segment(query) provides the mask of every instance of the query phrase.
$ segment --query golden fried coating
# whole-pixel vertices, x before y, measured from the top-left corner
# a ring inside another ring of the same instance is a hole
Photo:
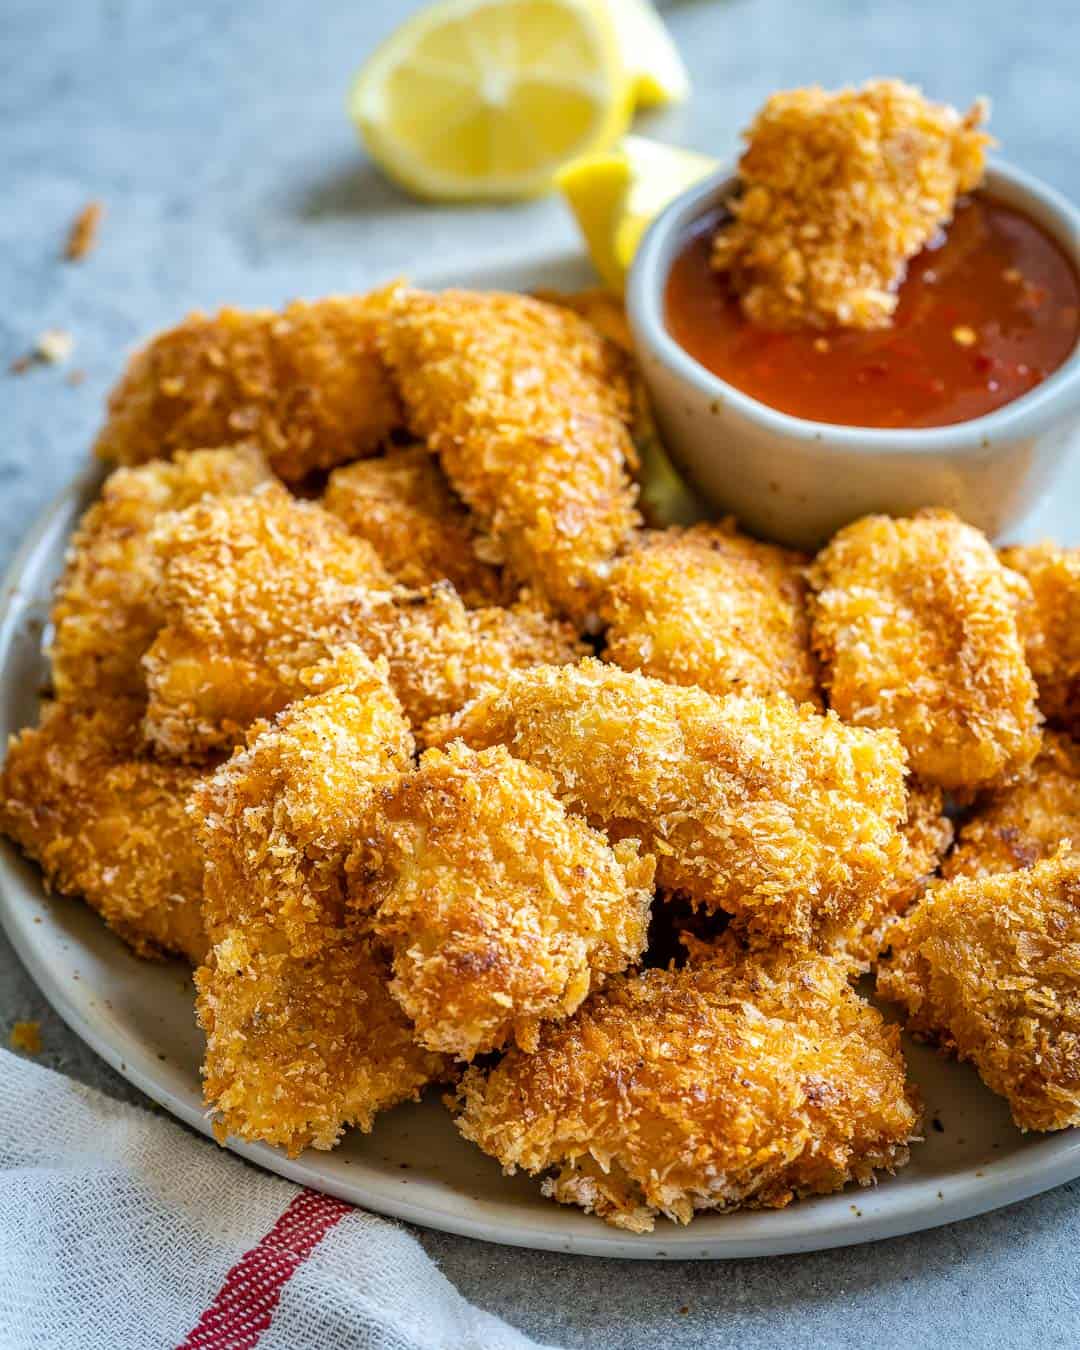
[[[381,607],[377,597],[365,607],[358,605],[350,620],[357,642],[389,662],[389,677],[422,744],[427,742],[426,726],[435,726],[488,688],[500,685],[513,670],[540,665],[558,666],[576,663],[589,651],[570,624],[551,619],[524,603],[508,608],[493,606],[468,611],[451,588],[437,587],[430,591],[396,596],[393,608]]]
[[[963,117],[951,106],[929,103],[918,89],[898,81],[881,79],[831,93],[815,86],[771,95],[744,136],[749,144],[738,165],[742,191],[730,204],[733,219],[717,231],[713,247],[713,267],[730,275],[749,319],[767,328],[884,328],[890,324],[906,265],[951,220],[957,195],[972,190],[982,178],[989,136],[981,128],[987,105],[977,101]]]
[[[216,1132],[222,1140],[230,1134],[283,1146],[292,1157],[305,1147],[332,1148],[348,1125],[369,1132],[377,1112],[418,1097],[425,1084],[445,1074],[445,1061],[415,1045],[407,1020],[387,990],[388,969],[365,936],[343,932],[328,935],[324,947],[303,958],[277,946],[262,925],[233,930],[215,946],[208,963],[196,973],[198,1017],[207,1037],[203,1094],[217,1110]]]
[[[109,399],[108,418],[96,441],[95,452],[102,458],[130,465],[196,448],[250,439],[264,451],[275,472],[288,481],[375,452],[400,421],[399,403],[375,348],[375,327],[386,309],[388,291],[359,297],[344,296],[290,304],[282,312],[223,309],[213,318],[196,313],[137,352]]]
[[[443,728],[445,740],[457,735],[475,747],[504,743],[512,754],[553,774],[560,797],[615,839],[634,836],[657,857],[657,881],[665,889],[685,891],[697,904],[728,910],[754,937],[827,945],[853,924],[869,922],[875,907],[885,903],[885,885],[901,864],[904,847],[899,831],[905,820],[904,755],[894,733],[852,728],[783,697],[715,696],[588,660],[575,667],[539,667],[509,675],[502,688],[477,699]]]
[[[959,876],[977,877],[1029,867],[1054,853],[1063,841],[1080,845],[1080,746],[1061,734],[1045,733],[1042,753],[1018,781],[988,796],[959,830],[956,848],[945,861],[942,873],[948,880]]]
[[[476,546],[484,547],[473,520],[451,490],[436,461],[423,445],[391,450],[383,457],[357,462],[333,471],[322,502],[326,509],[340,518],[352,533],[369,541],[397,582],[410,587],[423,587],[445,579],[452,583],[467,606],[482,606],[511,598],[512,587],[505,585],[498,568],[478,557]]]
[[[363,905],[374,912],[374,932],[392,948],[394,979],[389,988],[411,1020],[422,1045],[468,1060],[513,1041],[526,1050],[535,1049],[542,1021],[565,1018],[609,975],[639,959],[645,944],[654,869],[653,859],[639,857],[636,841],[625,840],[611,848],[604,836],[567,812],[552,791],[550,776],[511,757],[501,746],[476,753],[460,744],[424,754],[418,772],[400,779],[382,794],[373,833],[374,849],[362,847],[352,861]]]
[[[305,695],[289,705],[274,723],[260,722],[251,728],[248,744],[200,784],[191,801],[206,857],[204,911],[208,932],[215,942],[231,928],[267,923],[285,935],[290,950],[306,956],[322,943],[326,927],[340,928],[345,918],[344,857],[363,826],[377,789],[411,767],[413,742],[396,697],[387,685],[385,664],[375,665],[358,648],[344,648],[298,677]]]
[[[47,887],[63,894],[81,896],[140,957],[178,953],[197,963],[207,950],[200,910],[204,864],[186,806],[188,794],[200,779],[196,769],[161,763],[144,756],[138,729],[141,706],[136,700],[102,698],[88,709],[65,703],[46,704],[39,728],[26,729],[11,741],[0,781],[0,829],[42,866]]]
[[[631,435],[638,459],[637,476],[639,482],[638,509],[646,524],[661,528],[674,523],[688,524],[703,518],[702,505],[676,472],[668,456],[657,427],[647,386],[635,359],[633,340],[622,301],[605,288],[590,288],[576,293],[541,289],[533,293],[537,299],[568,309],[579,315],[619,350],[624,357],[622,369],[629,386],[631,399]]]
[[[510,575],[553,609],[584,623],[590,615],[611,559],[638,523],[628,471],[636,461],[627,425],[631,414],[630,394],[622,369],[624,357],[583,320],[566,310],[521,295],[448,291],[438,295],[403,289],[396,294],[391,318],[380,328],[380,348],[398,383],[409,426],[438,454],[450,483],[490,534],[491,556],[504,559]]]
[[[344,639],[334,625],[359,586],[391,584],[374,550],[316,504],[296,500],[277,484],[268,484],[248,496],[208,500],[162,520],[151,538],[163,571],[158,593],[165,622],[144,660],[149,698],[146,731],[159,751],[179,758],[231,746],[256,718],[275,714],[303,690],[299,675]]]
[[[204,1081],[206,1100],[218,1112],[219,1132],[283,1145],[293,1154],[308,1144],[330,1149],[347,1124],[368,1130],[377,1111],[418,1095],[421,1086],[443,1070],[443,1061],[415,1046],[409,1025],[386,989],[388,969],[345,900],[345,857],[378,788],[408,766],[412,739],[382,670],[354,649],[345,649],[302,678],[313,691],[288,708],[275,724],[255,727],[249,747],[241,750],[193,795],[193,808],[206,854],[206,918],[215,946],[197,977],[199,1019],[207,1035]]]
[[[1022,592],[1018,617],[1020,631],[1024,640],[1027,659],[1038,686],[1040,707],[1047,720],[1066,729],[1074,735],[1080,735],[1080,549],[1063,549],[1047,541],[1035,546],[1010,548],[1002,551],[1001,558],[1005,566],[1022,575],[1032,587],[1030,599]]]
[[[814,954],[772,952],[747,957],[722,941],[713,958],[678,970],[650,970],[638,976],[617,977],[566,1023],[544,1026],[536,1054],[511,1049],[488,1074],[473,1066],[464,1076],[458,1091],[458,1129],[512,1172],[546,1173],[543,1191],[560,1202],[577,1204],[621,1228],[649,1232],[658,1213],[687,1224],[697,1210],[786,1206],[796,1196],[832,1192],[852,1181],[870,1185],[878,1170],[894,1171],[905,1163],[920,1117],[917,1094],[908,1084],[897,1031],[850,989],[843,966]]]
[[[906,1007],[911,1032],[937,1040],[944,1048],[973,1063],[986,1084],[1009,1101],[1015,1123],[1023,1130],[1053,1130],[1080,1124],[1080,855],[1066,848],[1032,867],[991,876],[963,877],[933,888],[922,902],[891,930],[892,955],[878,967],[878,993]]]
[[[622,300],[604,287],[593,287],[574,292],[540,289],[532,292],[534,298],[548,304],[563,307],[579,315],[607,340],[629,355],[634,353],[634,343]]]
[[[965,795],[1006,781],[1023,771],[1039,751],[1040,738],[1034,686],[1017,629],[1013,597],[1023,580],[1005,571],[982,534],[945,510],[928,510],[903,520],[869,515],[840,531],[818,556],[811,569],[813,637],[831,707],[848,723],[897,729],[909,756],[911,769],[922,781]]]
[[[953,840],[953,823],[943,812],[943,798],[940,789],[911,784],[908,792],[907,819],[902,831],[905,848],[899,866],[883,889],[882,903],[874,907],[869,917],[836,940],[833,955],[850,960],[854,971],[861,973],[873,966],[879,953],[887,946],[892,924],[916,902],[935,876]]]
[[[392,684],[414,726],[453,711],[517,665],[576,660],[583,649],[572,629],[525,607],[467,610],[451,587],[440,586],[427,593],[394,591],[369,543],[351,536],[339,520],[316,504],[297,501],[273,485],[247,497],[205,502],[162,522],[153,537],[164,568],[159,593],[166,621],[144,660],[149,694],[147,733],[159,750],[172,756],[193,758],[235,743],[252,721],[278,712],[303,691],[300,672],[343,644],[358,643],[370,657],[386,656]]]
[[[787,693],[797,700],[820,704],[806,605],[806,587],[802,572],[805,557],[741,534],[731,520],[645,534],[628,554],[616,562],[600,611],[607,624],[605,659],[679,685],[696,685],[712,693]]]
[[[179,452],[173,462],[152,462],[139,467],[118,469],[104,482],[101,498],[87,510],[69,545],[52,612],[54,638],[51,649],[53,685],[57,698],[89,700],[104,696],[145,696],[145,678],[140,661],[163,621],[155,592],[160,579],[160,562],[148,539],[155,520],[166,511],[183,509],[207,495],[243,494],[272,477],[267,465],[255,447]]]

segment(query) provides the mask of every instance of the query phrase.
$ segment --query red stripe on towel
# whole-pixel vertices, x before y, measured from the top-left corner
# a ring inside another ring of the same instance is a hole
[[[353,1207],[332,1197],[304,1190],[292,1200],[266,1235],[230,1269],[220,1289],[177,1350],[252,1350],[268,1327],[284,1287],[297,1268],[309,1257],[323,1238]]]

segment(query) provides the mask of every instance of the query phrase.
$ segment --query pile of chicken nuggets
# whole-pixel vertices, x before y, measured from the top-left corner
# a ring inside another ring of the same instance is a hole
[[[189,319],[140,350],[112,396],[97,451],[116,466],[73,537],[52,613],[51,692],[37,725],[12,739],[0,784],[0,827],[39,864],[51,889],[84,898],[141,957],[175,953],[194,964],[207,1102],[225,1136],[322,1149],[436,1083],[462,1134],[504,1165],[538,1175],[545,1194],[636,1232],[704,1210],[781,1205],[902,1168],[921,1133],[921,1102],[905,1066],[900,1029],[863,996],[868,973],[914,1033],[971,1062],[1025,1130],[1080,1125],[1080,851],[1080,595],[1080,555],[1048,544],[997,553],[979,532],[944,510],[854,521],[811,559],[744,535],[734,522],[650,528],[639,514],[635,439],[644,417],[641,387],[618,321],[590,323],[605,305],[476,292],[427,293],[399,284],[371,295]]]

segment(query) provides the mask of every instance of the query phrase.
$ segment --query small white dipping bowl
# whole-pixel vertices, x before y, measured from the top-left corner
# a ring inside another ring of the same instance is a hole
[[[658,423],[673,461],[700,495],[719,512],[732,512],[751,532],[804,549],[814,549],[841,526],[870,511],[904,515],[924,506],[947,506],[994,538],[1024,516],[1047,489],[1080,423],[1080,347],[1038,388],[986,416],[937,428],[904,430],[864,428],[809,421],[769,407],[710,372],[685,351],[668,332],[665,321],[665,289],[671,266],[696,220],[731,197],[738,180],[727,172],[709,178],[676,198],[652,224],[637,253],[627,283],[627,309],[643,374],[651,393]],[[1017,169],[997,163],[988,169],[984,185],[987,194],[1023,211],[1054,237],[1080,272],[1080,214],[1063,196]]]

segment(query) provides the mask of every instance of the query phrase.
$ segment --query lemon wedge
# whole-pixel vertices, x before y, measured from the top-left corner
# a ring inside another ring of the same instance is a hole
[[[626,136],[612,151],[581,157],[558,173],[556,181],[577,220],[591,258],[602,279],[613,290],[621,294],[632,258],[649,223],[675,196],[716,169],[717,161],[698,153],[635,136]]]
[[[433,199],[524,198],[550,189],[556,170],[570,159],[610,147],[626,129],[633,111],[634,87],[608,5],[601,0],[440,0],[417,13],[388,38],[363,67],[350,93],[349,111],[371,155],[390,177],[416,194]]]
[[[605,0],[621,46],[624,63],[634,83],[634,96],[637,107],[652,107],[685,101],[690,92],[689,75],[671,35],[650,0]]]

